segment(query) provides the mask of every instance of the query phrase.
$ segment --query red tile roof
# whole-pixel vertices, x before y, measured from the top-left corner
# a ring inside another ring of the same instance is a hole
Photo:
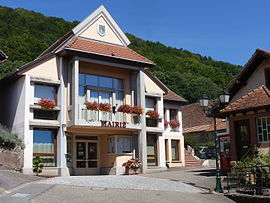
[[[182,97],[173,92],[174,91],[169,90],[168,91],[164,96],[164,98],[163,96],[164,100],[175,101],[183,102],[187,102],[187,100],[186,100]]]
[[[200,107],[199,103],[194,103],[188,105],[182,106],[183,120],[183,129],[184,133],[198,132],[207,131],[214,131],[214,127],[213,118],[211,117],[207,117],[202,107]],[[223,122],[222,119],[217,119],[217,130],[222,130],[226,129],[226,122]]]
[[[254,110],[263,108],[268,107],[270,107],[270,92],[268,88],[263,85],[253,90],[246,95],[235,101],[230,104],[230,105],[223,109],[221,111],[222,114],[228,114],[233,113],[242,112],[250,110]]]
[[[69,48],[87,52],[102,55],[118,58],[129,60],[136,61],[143,63],[153,64],[155,63],[151,61],[142,56],[134,51],[128,47],[123,46],[119,46],[105,43],[95,41],[78,37],[74,37],[74,38],[65,48]]]

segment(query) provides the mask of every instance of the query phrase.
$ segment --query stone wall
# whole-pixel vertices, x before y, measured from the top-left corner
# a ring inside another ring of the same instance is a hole
[[[15,170],[19,171],[22,169],[23,163],[23,150],[19,149],[8,150],[6,149],[0,148],[0,168],[3,169]]]

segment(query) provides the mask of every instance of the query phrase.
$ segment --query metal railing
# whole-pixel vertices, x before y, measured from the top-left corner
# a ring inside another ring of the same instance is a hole
[[[259,166],[241,167],[236,167],[231,169],[231,170],[232,171],[227,173],[227,189],[229,193],[231,190],[235,190],[237,192],[254,195],[254,194],[258,195],[262,195],[264,189],[270,189],[270,165],[257,165]]]

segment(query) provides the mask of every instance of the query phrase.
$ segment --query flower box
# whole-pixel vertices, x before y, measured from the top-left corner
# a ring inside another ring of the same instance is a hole
[[[141,169],[139,168],[130,168],[126,167],[125,170],[125,175],[135,175],[140,173],[141,171]]]

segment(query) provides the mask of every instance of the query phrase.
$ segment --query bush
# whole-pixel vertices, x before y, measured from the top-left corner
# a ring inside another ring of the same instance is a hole
[[[186,150],[188,145],[192,147],[194,150],[196,156],[200,156],[199,150],[200,144],[193,136],[188,135],[184,137],[184,143]]]
[[[255,155],[247,157],[241,161],[237,161],[235,165],[234,164],[234,168],[243,167],[253,167],[261,165],[270,165],[270,153],[269,153],[265,155],[264,154],[260,154],[256,157]]]
[[[21,140],[16,134],[12,133],[5,127],[0,124],[0,147],[7,149],[13,149],[17,147],[25,148]]]

